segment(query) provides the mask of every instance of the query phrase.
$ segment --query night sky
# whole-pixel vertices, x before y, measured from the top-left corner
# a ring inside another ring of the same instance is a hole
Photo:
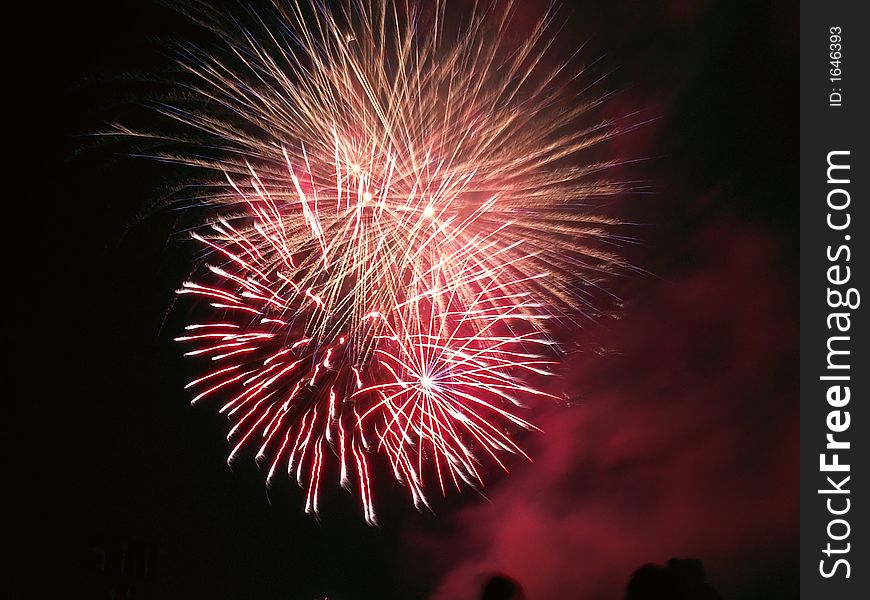
[[[381,527],[366,527],[352,496],[328,487],[321,523],[301,512],[303,493],[286,480],[266,494],[262,473],[250,459],[227,467],[224,420],[208,404],[191,407],[184,386],[195,370],[171,340],[184,325],[187,311],[173,305],[175,287],[188,276],[194,250],[179,231],[175,211],[147,209],[178,171],[125,155],[124,147],[96,145],[85,134],[130,114],[141,90],[124,75],[164,68],[163,40],[198,40],[199,32],[182,15],[154,3],[99,0],[23,17],[17,32],[15,62],[7,76],[15,84],[17,109],[6,113],[24,163],[6,174],[24,185],[6,201],[14,205],[6,258],[18,308],[6,313],[14,326],[12,411],[4,420],[5,455],[14,559],[7,577],[14,598],[108,598],[114,575],[99,571],[95,550],[151,552],[151,573],[135,584],[137,598],[184,599],[475,599],[487,574],[502,571],[521,582],[530,600],[619,598],[636,567],[676,556],[703,559],[709,580],[728,599],[796,598],[798,561],[797,12],[793,3],[747,1],[565,2],[564,43],[586,45],[581,56],[601,70],[606,88],[617,92],[601,117],[635,114],[645,125],[606,143],[604,155],[636,160],[615,171],[639,190],[611,202],[611,213],[633,224],[629,233],[639,241],[623,251],[641,271],[612,281],[619,310],[579,331],[558,387],[577,401],[540,410],[533,419],[546,432],[525,441],[535,464],[513,462],[510,476],[494,476],[484,498],[472,492],[434,503],[436,515],[414,511],[401,489],[385,480],[375,489]]]

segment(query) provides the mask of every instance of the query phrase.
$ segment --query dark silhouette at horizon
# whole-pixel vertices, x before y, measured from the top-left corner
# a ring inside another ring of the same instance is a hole
[[[504,575],[498,574],[489,578],[483,587],[481,596],[481,600],[527,600],[525,595],[519,583],[512,579]]]
[[[665,566],[656,564],[646,564],[635,571],[630,578],[626,591],[625,600],[723,600],[723,596],[706,581],[706,574],[701,561],[697,559],[685,559],[671,558]]]

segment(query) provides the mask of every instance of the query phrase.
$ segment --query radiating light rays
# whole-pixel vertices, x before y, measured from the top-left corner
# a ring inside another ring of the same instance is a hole
[[[306,210],[307,193],[278,199],[251,174],[255,194],[247,194],[231,181],[249,208],[248,215],[218,220],[193,238],[211,249],[211,263],[204,269],[207,280],[185,282],[177,293],[199,297],[219,319],[192,325],[177,341],[196,346],[186,354],[214,361],[217,368],[187,384],[196,390],[193,403],[217,394],[226,399],[220,411],[232,420],[230,462],[247,445],[258,445],[257,459],[269,459],[268,482],[282,467],[306,489],[305,510],[317,513],[324,461],[335,455],[340,465],[340,483],[348,489],[353,468],[367,520],[374,521],[367,452],[381,449],[389,455],[395,473],[408,485],[416,505],[426,504],[424,462],[433,459],[442,493],[446,493],[443,468],[455,483],[483,484],[475,452],[483,452],[504,468],[498,452],[525,453],[500,429],[502,420],[517,427],[534,428],[514,413],[522,396],[546,396],[520,381],[522,370],[543,374],[542,366],[553,362],[526,351],[531,346],[549,346],[538,323],[548,317],[510,272],[519,260],[511,247],[496,249],[492,236],[466,233],[479,210],[461,222],[434,223],[430,213],[384,207],[382,214],[361,222],[358,207],[346,202],[338,212],[325,203]],[[392,220],[392,226],[378,230],[380,255],[370,258],[360,240],[380,221]],[[321,243],[322,223],[345,228],[347,239]],[[371,294],[358,285],[374,275],[384,294]],[[366,386],[363,373],[383,379],[384,383]],[[525,332],[518,334],[512,321],[520,322]],[[337,225],[339,216],[354,224]],[[353,308],[353,302],[365,302],[364,308]],[[413,446],[417,463],[408,458]],[[376,449],[367,440],[378,439]]]
[[[551,14],[528,26],[525,40],[513,35],[512,2],[463,5],[467,16],[446,15],[448,2],[351,1],[336,15],[322,3],[276,1],[277,24],[255,14],[245,22],[196,5],[187,12],[217,34],[220,48],[180,48],[177,58],[183,73],[178,82],[183,90],[176,102],[162,102],[157,109],[205,147],[219,151],[219,158],[208,158],[210,152],[164,152],[162,158],[227,174],[247,189],[265,184],[275,193],[307,195],[300,208],[306,213],[321,203],[332,204],[336,211],[357,208],[360,218],[392,208],[444,221],[464,218],[476,207],[489,204],[474,220],[479,232],[503,226],[498,243],[506,246],[520,240],[533,259],[522,262],[524,268],[550,271],[552,276],[536,283],[537,292],[563,314],[576,313],[576,278],[596,281],[625,263],[600,242],[609,237],[615,221],[589,210],[589,200],[623,192],[624,186],[605,177],[610,161],[582,161],[583,153],[619,131],[614,123],[589,118],[604,96],[581,97],[574,82],[583,72],[569,63],[553,62],[548,24]],[[212,180],[213,187],[203,189],[201,199],[216,205],[238,205],[240,194]],[[321,222],[320,243],[343,236],[348,230]],[[249,184],[251,164],[261,180]],[[297,176],[288,179],[288,164]]]
[[[429,496],[466,485],[482,487],[492,467],[508,470],[508,455],[526,456],[514,433],[535,428],[523,415],[527,405],[555,398],[539,389],[559,357],[547,320],[571,320],[585,310],[587,300],[577,290],[626,265],[608,248],[616,221],[590,210],[591,201],[622,192],[623,186],[604,177],[611,161],[583,161],[584,153],[618,131],[613,124],[587,118],[604,97],[582,98],[572,91],[581,72],[551,58],[548,13],[518,42],[511,3],[473,3],[462,18],[447,11],[448,1],[348,0],[336,14],[323,3],[276,0],[271,10],[234,19],[197,3],[183,9],[217,36],[214,48],[187,47],[178,51],[178,93],[156,105],[180,133],[162,136],[118,127],[118,133],[170,144],[157,158],[206,170],[196,196],[214,210],[192,236],[208,252],[203,266],[177,293],[198,299],[199,319],[178,339],[207,370],[188,384],[195,402],[215,400],[232,423],[230,461],[249,447],[267,470],[267,481],[285,472],[304,488],[306,511],[318,513],[323,482],[334,472],[340,485],[358,494],[366,520],[375,523],[372,477],[374,456],[382,455],[418,506],[429,505]]]
[[[370,405],[360,421],[375,428],[379,447],[389,456],[395,475],[409,487],[416,505],[426,503],[426,470],[430,465],[442,494],[446,494],[449,483],[459,489],[460,481],[477,488],[484,483],[481,464],[488,459],[507,471],[500,454],[511,453],[529,457],[511,438],[510,429],[537,429],[517,414],[529,399],[556,398],[535,388],[524,380],[526,375],[546,376],[554,362],[549,347],[552,343],[540,330],[539,320],[547,318],[525,294],[513,292],[489,273],[486,283],[469,303],[457,293],[436,290],[412,297],[390,314],[387,329],[376,352],[376,361],[382,372],[376,383],[363,387],[353,397],[366,399]]]

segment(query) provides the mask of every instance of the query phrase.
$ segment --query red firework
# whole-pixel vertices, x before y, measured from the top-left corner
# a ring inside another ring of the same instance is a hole
[[[341,20],[317,3],[310,15],[295,2],[275,3],[281,26],[254,33],[209,11],[195,15],[226,44],[224,54],[187,48],[178,59],[186,74],[177,103],[162,102],[158,111],[195,133],[175,139],[199,143],[210,152],[164,153],[159,158],[221,173],[222,180],[204,180],[202,198],[220,215],[192,235],[209,253],[203,269],[177,293],[198,298],[203,315],[177,340],[192,347],[187,353],[209,363],[206,373],[190,382],[195,402],[216,398],[232,424],[230,462],[247,446],[268,466],[268,480],[285,471],[306,490],[305,511],[317,513],[326,462],[335,460],[340,485],[358,492],[366,520],[375,523],[370,459],[382,454],[417,506],[428,505],[427,491],[483,485],[489,465],[507,469],[506,454],[525,456],[513,433],[536,427],[519,415],[530,402],[554,398],[536,387],[557,357],[545,320],[575,315],[586,300],[577,294],[578,282],[593,286],[623,262],[600,247],[614,221],[589,212],[589,198],[618,193],[623,187],[599,177],[609,162],[577,166],[580,153],[617,132],[609,123],[581,126],[582,117],[602,99],[580,101],[568,91],[574,77],[565,64],[545,69],[547,18],[536,24],[528,38],[513,48],[504,40],[512,9],[475,9],[468,22],[447,36],[446,2],[414,3],[350,2]],[[124,135],[160,137],[121,129]]]

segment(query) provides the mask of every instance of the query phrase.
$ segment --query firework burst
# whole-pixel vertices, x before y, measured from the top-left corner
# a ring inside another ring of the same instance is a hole
[[[366,519],[374,523],[369,456],[383,454],[418,506],[427,504],[427,489],[483,485],[487,462],[505,468],[505,454],[525,455],[510,432],[535,427],[519,415],[526,404],[550,396],[534,386],[558,357],[545,323],[582,314],[588,299],[579,291],[624,264],[601,243],[614,241],[613,221],[589,211],[589,199],[622,192],[622,186],[602,177],[610,162],[578,165],[580,153],[618,131],[610,122],[583,125],[602,98],[582,99],[570,92],[578,73],[547,61],[549,16],[539,20],[521,43],[509,45],[512,7],[474,7],[461,23],[448,15],[446,2],[351,1],[336,13],[319,3],[275,2],[272,25],[252,14],[252,26],[195,5],[184,10],[218,36],[219,47],[208,51],[191,47],[178,50],[180,92],[156,107],[185,133],[164,136],[119,127],[115,133],[156,141],[166,148],[152,155],[219,175],[197,185],[197,198],[217,214],[192,235],[209,252],[203,269],[178,292],[201,299],[205,316],[177,339],[211,367],[190,384],[196,401],[219,397],[232,424],[230,461],[247,445],[268,465],[268,480],[284,470],[306,489],[306,510],[317,513],[325,462],[336,459],[341,485],[358,490]]]
[[[546,349],[551,343],[539,332],[536,321],[546,317],[533,313],[537,307],[520,294],[502,288],[488,277],[494,289],[484,288],[470,304],[449,292],[445,298],[436,290],[411,299],[395,312],[395,326],[390,325],[376,352],[379,366],[383,372],[377,383],[363,387],[353,395],[367,398],[370,405],[359,421],[364,428],[372,414],[378,447],[389,456],[396,478],[407,483],[416,506],[427,502],[424,490],[426,465],[430,465],[443,495],[451,482],[459,490],[460,481],[476,487],[484,484],[480,465],[486,458],[507,470],[498,454],[507,452],[528,457],[507,433],[511,428],[537,429],[515,413],[527,398],[554,397],[523,382],[522,374],[549,375],[548,366],[554,363],[545,353],[535,353],[534,348]]]

